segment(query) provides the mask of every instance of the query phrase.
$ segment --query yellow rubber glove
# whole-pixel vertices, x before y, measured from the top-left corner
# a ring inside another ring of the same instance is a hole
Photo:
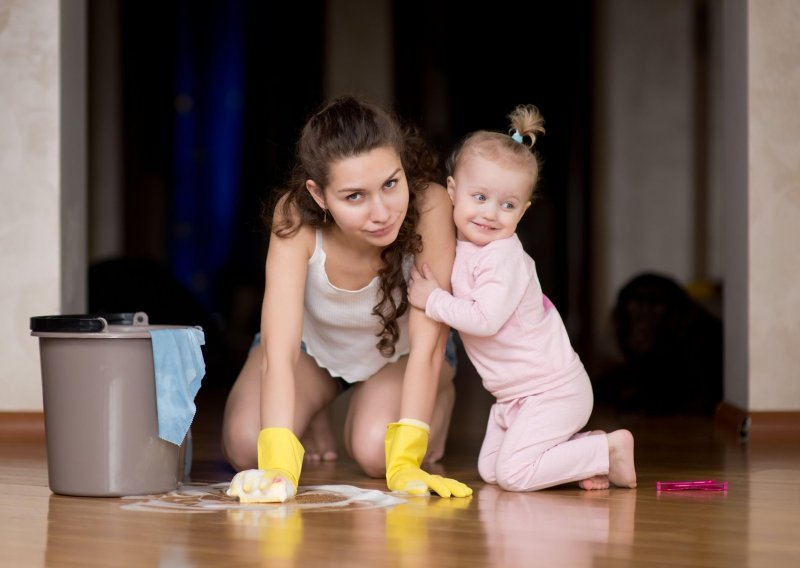
[[[458,481],[425,472],[420,467],[428,446],[428,431],[422,427],[401,422],[388,424],[385,442],[386,470],[387,485],[390,490],[417,495],[429,494],[430,489],[442,497],[465,497],[472,494],[472,489]]]
[[[228,495],[238,497],[241,502],[285,502],[296,495],[304,454],[304,449],[292,431],[286,428],[265,428],[260,431],[257,444],[258,458],[258,469],[241,471],[233,479],[227,492]]]

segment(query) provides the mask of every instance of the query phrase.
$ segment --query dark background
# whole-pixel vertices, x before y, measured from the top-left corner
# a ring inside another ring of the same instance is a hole
[[[124,255],[93,265],[90,270],[90,311],[127,311],[144,309],[154,323],[203,325],[207,336],[208,374],[203,385],[227,388],[235,377],[258,324],[267,236],[261,221],[262,206],[272,188],[283,180],[292,159],[294,142],[306,117],[324,100],[325,2],[273,3],[254,0],[187,2],[121,2],[119,16],[124,152]],[[457,1],[397,1],[393,8],[395,111],[419,126],[443,158],[463,134],[479,128],[506,131],[508,112],[518,104],[536,104],[545,116],[547,133],[536,144],[543,162],[539,198],[520,224],[519,236],[536,261],[542,286],[567,321],[570,312],[589,318],[589,289],[570,295],[569,284],[586,280],[588,272],[589,145],[592,26],[592,3],[579,0],[553,2],[491,2],[469,10]],[[570,329],[576,350],[588,358],[591,338]]]

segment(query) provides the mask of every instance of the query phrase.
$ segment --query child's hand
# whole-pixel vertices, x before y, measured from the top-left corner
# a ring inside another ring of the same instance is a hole
[[[435,289],[440,288],[439,284],[430,268],[427,264],[423,264],[423,273],[420,273],[413,265],[411,269],[411,277],[408,283],[408,299],[412,306],[425,311],[428,298]]]

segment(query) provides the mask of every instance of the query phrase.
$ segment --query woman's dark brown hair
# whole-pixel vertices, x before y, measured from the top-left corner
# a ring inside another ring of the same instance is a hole
[[[329,181],[330,165],[335,161],[360,155],[377,148],[393,147],[401,158],[409,188],[409,201],[408,210],[396,240],[381,252],[383,267],[379,272],[380,294],[373,311],[383,326],[376,346],[384,357],[392,357],[399,334],[398,320],[408,309],[406,284],[402,269],[404,257],[422,251],[422,241],[416,230],[419,217],[419,197],[436,175],[437,160],[415,128],[403,126],[395,116],[378,106],[352,97],[341,97],[328,102],[308,120],[302,130],[297,144],[295,165],[286,185],[275,193],[273,203],[280,208],[280,222],[271,228],[279,238],[294,235],[304,225],[319,228],[332,221],[315,202],[306,187],[306,180],[312,179],[321,187],[326,187]],[[400,291],[399,300],[392,293],[395,289]],[[272,218],[271,214],[266,219],[268,223]]]

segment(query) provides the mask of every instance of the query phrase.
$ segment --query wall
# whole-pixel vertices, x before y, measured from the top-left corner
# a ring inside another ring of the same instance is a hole
[[[124,220],[123,168],[122,107],[122,64],[120,50],[120,24],[121,0],[104,0],[89,2],[91,34],[88,63],[93,79],[89,82],[91,107],[89,122],[89,150],[91,157],[88,174],[90,191],[89,204],[89,262],[97,262],[122,256],[124,248],[123,236]]]
[[[748,408],[749,386],[748,351],[748,284],[749,280],[748,251],[748,167],[747,38],[747,0],[738,0],[721,5],[722,33],[720,39],[722,46],[721,70],[723,91],[719,98],[723,119],[719,134],[722,140],[723,152],[718,175],[723,181],[726,197],[724,201],[725,219],[724,259],[726,276],[724,298],[725,343],[724,348],[724,388],[725,400],[742,409]]]
[[[41,409],[41,386],[39,378],[38,341],[29,336],[29,318],[34,315],[57,313],[60,308],[61,292],[61,264],[59,140],[59,55],[59,3],[54,0],[35,0],[26,2],[0,1],[0,99],[3,103],[0,107],[0,190],[3,205],[0,209],[0,264],[3,268],[0,291],[0,411]]]
[[[748,129],[747,162],[749,167],[748,184],[748,227],[749,281],[747,319],[749,323],[747,350],[750,354],[748,370],[749,400],[745,408],[755,411],[800,410],[800,246],[800,137],[800,113],[797,108],[800,89],[800,66],[797,61],[800,50],[800,4],[792,0],[750,1],[748,5],[748,62],[747,109]],[[731,345],[734,350],[741,346]]]

